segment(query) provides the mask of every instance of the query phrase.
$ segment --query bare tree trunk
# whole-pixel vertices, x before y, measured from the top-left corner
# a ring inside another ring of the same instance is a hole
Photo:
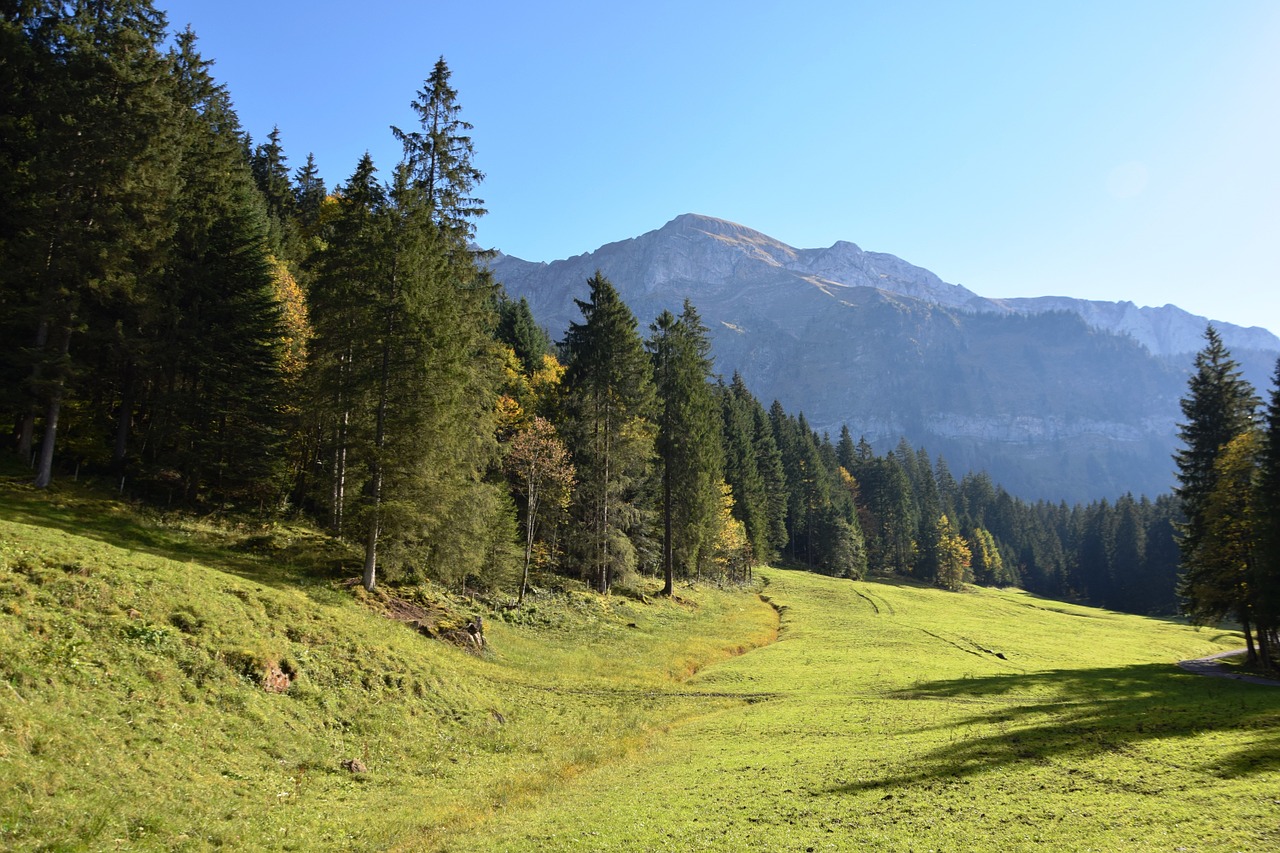
[[[672,494],[670,464],[663,462],[663,500],[664,532],[663,551],[664,573],[665,578],[664,587],[661,594],[668,597],[674,594],[674,576],[672,530],[672,515],[671,498]]]
[[[1252,633],[1249,619],[1246,610],[1245,612],[1242,607],[1241,620],[1242,629],[1246,640],[1247,650],[1247,656],[1246,660],[1249,665],[1256,665],[1258,662],[1258,655],[1255,646],[1254,638]]]
[[[526,511],[526,538],[523,573],[517,602],[517,606],[521,605],[526,594],[530,569],[532,550],[534,539],[537,509],[538,505],[538,494],[533,466],[530,466],[527,482],[528,497]]]
[[[134,364],[131,358],[126,364],[124,373],[123,384],[119,406],[112,460],[119,473],[123,474],[123,467],[127,457],[128,449],[128,443],[132,422],[132,412],[134,401]]]
[[[35,421],[37,416],[37,403],[33,400],[29,406],[21,422],[17,448],[18,455],[23,459],[25,464],[31,465],[34,442]],[[34,349],[37,354],[37,360],[32,368],[31,376],[32,388],[38,387],[42,376],[42,364],[39,358],[47,344],[49,325],[48,319],[41,319],[36,332]]]
[[[379,400],[377,408],[374,448],[370,484],[372,503],[371,516],[366,544],[366,553],[362,584],[367,591],[372,592],[376,583],[376,553],[380,530],[380,506],[383,483],[383,468],[381,456],[385,445],[385,424],[389,391],[390,352],[393,327],[393,319],[388,312],[386,333],[383,343]]]
[[[366,542],[365,557],[362,575],[362,584],[366,591],[371,592],[375,589],[376,581],[377,549],[380,533],[379,507],[381,486],[381,476],[380,470],[374,474],[373,499],[373,504]]]
[[[59,365],[57,379],[51,384],[46,411],[44,434],[41,443],[35,481],[36,488],[46,488],[50,485],[52,477],[52,464],[56,440],[58,422],[65,389],[65,374]],[[62,345],[60,349],[60,361],[64,359],[69,352],[71,332],[69,327],[62,332]]]
[[[343,528],[344,518],[346,458],[347,450],[347,432],[350,415],[349,411],[344,410],[336,432],[333,467],[333,478],[331,508],[331,527],[335,534],[341,536]]]

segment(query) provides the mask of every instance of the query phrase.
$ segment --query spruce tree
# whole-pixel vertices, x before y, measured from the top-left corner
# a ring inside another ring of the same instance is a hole
[[[746,388],[739,374],[734,373],[730,386],[719,386],[722,424],[722,445],[724,457],[724,476],[733,496],[732,515],[742,523],[753,552],[758,559],[767,560],[772,558],[774,549],[770,537],[768,496],[756,449],[754,408],[759,405]]]
[[[715,402],[708,382],[713,364],[706,329],[691,302],[686,299],[680,319],[666,311],[653,323],[648,345],[653,358],[653,370],[658,402],[656,446],[662,481],[661,509],[663,524],[664,595],[673,595],[676,564],[690,575],[710,559],[717,534],[722,500],[723,458]]]
[[[1255,608],[1258,635],[1269,655],[1269,664],[1274,667],[1280,654],[1280,360],[1277,360],[1264,421],[1260,465],[1257,482],[1258,545],[1254,570]]]
[[[146,428],[144,461],[156,471],[177,471],[184,498],[192,502],[207,495],[221,499],[266,501],[280,493],[285,464],[282,457],[284,384],[281,310],[268,253],[266,214],[241,149],[238,123],[226,89],[209,75],[209,63],[197,53],[195,35],[189,30],[178,35],[171,59],[177,96],[181,105],[181,188],[168,211],[175,227],[150,319],[150,347],[146,355],[149,395],[143,419]]]
[[[174,188],[173,105],[169,76],[159,46],[164,37],[164,16],[145,1],[117,0],[113,2],[36,3],[5,17],[4,34],[18,78],[6,95],[5,155],[0,181],[15,227],[0,244],[0,270],[6,294],[6,330],[13,333],[5,373],[24,377],[25,390],[18,399],[18,453],[30,459],[41,426],[35,481],[42,488],[50,483],[63,405],[86,370],[85,352],[103,346],[118,363],[128,358],[120,352],[143,309],[148,278],[158,266],[157,250],[166,240],[171,226],[164,213]],[[117,321],[123,322],[123,334],[111,340]],[[10,54],[6,52],[4,66],[10,71]]]
[[[1184,599],[1184,610],[1195,618],[1207,620],[1219,619],[1223,611],[1220,603],[1233,592],[1221,587],[1222,577],[1207,560],[1213,556],[1203,545],[1207,532],[1206,513],[1219,476],[1219,460],[1228,444],[1251,428],[1258,401],[1251,385],[1246,381],[1214,328],[1210,325],[1205,332],[1206,345],[1196,356],[1187,394],[1180,403],[1185,420],[1178,435],[1184,445],[1175,456],[1178,484],[1175,490],[1185,517],[1180,538],[1182,578],[1178,592]]]
[[[449,240],[463,248],[474,233],[474,220],[485,213],[482,200],[471,195],[485,176],[473,163],[473,144],[469,132],[474,127],[462,119],[456,91],[450,84],[451,72],[444,58],[440,57],[411,105],[418,118],[418,129],[408,131],[392,126],[391,131],[404,148],[404,162],[421,192],[433,220]]]
[[[640,523],[639,485],[648,471],[653,452],[653,416],[655,405],[651,363],[638,336],[636,319],[607,278],[598,272],[588,280],[589,299],[576,301],[584,319],[570,325],[563,345],[568,361],[563,386],[567,415],[564,433],[570,447],[579,483],[571,510],[579,524],[572,544],[583,575],[601,592],[607,592],[612,582],[635,566],[635,547],[627,531]]]

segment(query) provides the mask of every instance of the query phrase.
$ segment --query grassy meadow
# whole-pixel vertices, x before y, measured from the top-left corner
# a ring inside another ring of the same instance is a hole
[[[1239,645],[1234,635],[1048,601],[1014,591],[975,590],[955,595],[904,583],[843,581],[770,569],[765,594],[783,611],[779,642],[709,669],[690,680],[689,689],[740,693],[747,703],[679,727],[642,757],[590,773],[530,809],[504,812],[476,833],[444,846],[451,850],[1158,850],[1280,850],[1280,689],[1195,676],[1177,670],[1174,661]]]
[[[1048,601],[1014,591],[941,592],[902,582],[853,582],[767,569],[756,592],[681,587],[675,602],[644,595],[657,585],[601,598],[568,582],[547,585],[516,615],[433,588],[402,591],[457,622],[483,614],[490,648],[480,657],[382,616],[388,602],[342,583],[355,573],[356,557],[306,527],[241,525],[150,515],[69,484],[40,494],[13,480],[0,483],[0,848],[18,850],[860,850],[1280,850],[1280,689],[1185,674],[1173,662],[1239,645],[1234,635]]]

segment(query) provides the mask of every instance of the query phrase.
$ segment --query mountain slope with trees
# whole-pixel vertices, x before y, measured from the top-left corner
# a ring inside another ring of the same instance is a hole
[[[736,371],[762,400],[779,399],[789,411],[804,411],[815,428],[835,434],[844,423],[885,453],[902,437],[946,456],[958,470],[984,470],[1015,494],[1027,499],[1085,501],[1127,493],[1156,495],[1172,487],[1178,401],[1190,361],[1206,322],[1170,306],[1158,309],[1057,299],[992,301],[890,255],[866,252],[847,242],[824,249],[796,249],[743,226],[687,213],[652,232],[548,265],[497,255],[489,265],[513,297],[526,298],[539,319],[556,335],[574,318],[572,301],[597,267],[607,275],[639,316],[654,316],[688,298],[695,304],[709,329],[720,371],[727,377]],[[1280,340],[1267,331],[1218,325],[1252,382],[1263,384],[1280,349]]]

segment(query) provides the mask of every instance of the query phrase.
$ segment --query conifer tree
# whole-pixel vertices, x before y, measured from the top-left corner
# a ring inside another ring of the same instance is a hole
[[[41,426],[35,480],[40,488],[50,484],[63,404],[85,366],[86,336],[104,341],[120,318],[126,333],[135,326],[145,298],[146,279],[157,267],[157,251],[170,233],[165,207],[175,188],[172,140],[174,115],[169,76],[159,46],[164,36],[164,16],[145,1],[117,0],[113,2],[35,3],[4,17],[5,44],[14,48],[15,87],[7,93],[5,157],[0,182],[14,227],[0,244],[0,272],[8,306],[6,326],[17,336],[6,351],[6,374],[24,377],[25,391],[19,398],[17,452],[30,459]],[[4,65],[9,72],[11,55],[6,52]]]
[[[579,483],[572,509],[579,526],[573,543],[582,573],[600,592],[607,592],[612,582],[635,566],[635,547],[627,531],[639,524],[638,490],[653,458],[653,416],[655,405],[651,365],[637,331],[637,321],[609,281],[599,271],[588,280],[589,299],[576,301],[584,319],[569,326],[564,345],[568,362],[563,384],[567,414],[564,432],[571,451]]]
[[[789,543],[786,520],[789,503],[788,484],[782,461],[782,456],[775,440],[770,417],[758,400],[750,396],[755,430],[754,446],[757,466],[765,486],[769,555],[779,554]]]
[[[1253,630],[1255,594],[1254,585],[1258,530],[1258,508],[1256,484],[1261,437],[1257,430],[1246,430],[1233,438],[1223,447],[1215,460],[1213,486],[1201,506],[1201,532],[1182,580],[1182,592],[1193,604],[1192,614],[1201,621],[1214,623],[1232,614],[1239,620],[1247,643],[1249,663],[1258,663],[1259,654]],[[1264,663],[1269,661],[1269,651],[1263,640],[1260,657]]]
[[[408,131],[392,126],[392,133],[404,148],[404,162],[421,192],[433,220],[450,241],[463,248],[474,233],[474,220],[485,213],[483,200],[473,197],[472,192],[484,178],[483,173],[472,164],[473,144],[469,133],[474,127],[462,119],[456,91],[450,84],[451,72],[444,58],[440,57],[411,105],[418,118],[418,129]]]
[[[768,497],[756,450],[754,408],[759,405],[750,394],[740,375],[735,372],[729,386],[720,385],[718,392],[720,400],[722,424],[722,445],[724,457],[724,476],[733,496],[732,515],[741,522],[754,554],[760,559],[771,560],[773,549],[770,534]]]
[[[280,132],[277,125],[268,135],[267,142],[256,146],[250,159],[250,165],[254,180],[263,198],[268,221],[270,245],[272,252],[293,261],[300,260],[301,248],[298,244],[296,221],[296,199],[280,137]]]
[[[1219,457],[1233,440],[1250,430],[1258,403],[1252,386],[1246,381],[1214,328],[1210,325],[1205,332],[1206,345],[1197,355],[1187,394],[1180,403],[1185,420],[1178,435],[1185,446],[1175,455],[1178,483],[1176,490],[1185,517],[1180,539],[1183,575],[1179,591],[1185,600],[1184,609],[1195,618],[1213,620],[1223,614],[1222,601],[1233,594],[1233,590],[1220,587],[1222,576],[1207,560],[1214,556],[1202,544],[1207,532],[1206,513],[1220,473]]]
[[[1255,614],[1258,635],[1269,657],[1268,664],[1274,667],[1280,654],[1280,360],[1277,360],[1263,426],[1260,466],[1257,482],[1257,548],[1253,583],[1255,591]]]
[[[665,311],[651,327],[652,336],[647,344],[653,357],[653,370],[658,403],[656,447],[662,482],[660,505],[663,523],[664,596],[673,594],[676,563],[689,575],[710,559],[718,531],[722,502],[723,456],[714,399],[708,384],[713,364],[706,329],[691,302],[686,299],[680,319]]]
[[[498,324],[496,338],[511,347],[527,373],[532,374],[542,367],[544,356],[552,353],[551,337],[536,323],[526,298],[522,296],[519,300],[512,300],[500,289],[497,296]]]
[[[337,199],[338,207],[312,290],[311,313],[315,331],[312,378],[325,403],[319,418],[331,438],[330,521],[337,529],[360,529],[365,547],[363,585],[371,590],[385,570],[399,568],[421,571],[449,584],[489,583],[513,564],[512,507],[504,489],[484,477],[498,457],[494,429],[496,389],[501,377],[501,352],[490,335],[494,294],[491,282],[477,267],[464,242],[472,227],[466,217],[483,212],[478,208],[454,209],[444,218],[439,201],[469,190],[480,175],[460,166],[425,174],[422,165],[434,149],[458,150],[448,130],[431,134],[424,128],[404,136],[405,156],[386,188],[378,186],[367,154]],[[447,112],[456,118],[459,108],[450,89]]]
[[[281,408],[284,394],[282,312],[269,260],[266,218],[247,163],[242,158],[238,123],[226,89],[209,75],[209,63],[197,53],[195,35],[189,30],[178,35],[172,57],[177,95],[182,106],[180,188],[170,210],[174,231],[155,299],[148,364],[150,393],[145,416],[146,462],[155,467],[178,471],[185,500],[194,501],[208,491],[219,498],[266,500],[279,492],[283,472]]]

